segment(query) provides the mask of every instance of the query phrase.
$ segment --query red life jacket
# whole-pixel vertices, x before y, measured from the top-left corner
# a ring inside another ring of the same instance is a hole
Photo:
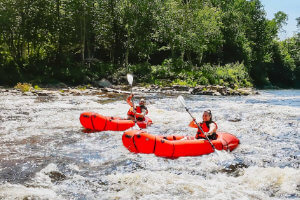
[[[199,123],[200,126],[204,132],[208,132],[210,128],[209,127],[210,124],[213,123],[216,125],[216,129],[217,128],[217,124],[213,121],[209,121],[211,122],[207,122]],[[195,137],[197,139],[201,138],[205,138],[205,136],[198,127],[197,133]]]
[[[145,118],[140,115],[140,112],[141,114],[143,109],[147,110],[146,111],[146,114],[148,114],[148,111],[146,106],[136,106],[136,113],[134,113],[133,108],[132,106],[129,110],[128,109],[127,115],[134,117],[135,116],[137,118]]]

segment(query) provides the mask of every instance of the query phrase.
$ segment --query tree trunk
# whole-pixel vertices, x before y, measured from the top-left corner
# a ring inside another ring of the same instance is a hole
[[[60,61],[60,56],[62,52],[61,39],[61,30],[60,15],[60,4],[61,4],[60,0],[56,0],[56,7],[57,27],[58,25],[57,30],[58,34],[57,47],[56,58],[56,62],[59,63]]]
[[[85,14],[86,10],[85,6],[83,6],[83,14],[81,22],[81,57],[82,63],[84,62],[85,58],[85,50],[86,34],[86,15],[85,17],[86,13]]]
[[[116,31],[115,33],[116,26],[115,19],[114,6],[115,8],[114,0],[110,0],[109,5],[110,3],[110,14],[112,21],[112,34],[113,34],[112,38],[113,38],[111,42],[111,62],[115,64],[116,63],[115,58],[115,53],[116,37]]]
[[[27,46],[27,54],[29,60],[30,54],[30,43],[28,41]]]
[[[130,33],[128,27],[127,30],[127,43],[126,47],[125,62],[125,66],[127,70],[127,73],[129,69],[128,68],[128,59],[129,55],[130,41]]]

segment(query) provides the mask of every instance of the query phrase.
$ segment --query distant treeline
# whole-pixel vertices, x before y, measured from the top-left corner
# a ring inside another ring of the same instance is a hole
[[[36,84],[62,82],[70,84],[87,84],[105,77],[114,82],[120,82],[126,73],[130,72],[135,74],[138,82],[162,84],[162,83],[195,85],[200,84],[217,84],[238,87],[255,85],[256,86],[300,87],[299,45],[300,39],[300,33],[284,41],[279,41],[278,34],[288,18],[284,12],[277,12],[272,20],[268,20],[260,0],[82,0],[0,0],[0,84],[8,84],[12,85],[18,82],[30,82]]]

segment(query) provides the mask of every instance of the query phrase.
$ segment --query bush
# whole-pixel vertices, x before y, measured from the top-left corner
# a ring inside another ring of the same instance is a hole
[[[190,86],[201,85],[217,85],[215,84],[226,86],[230,86],[234,88],[243,87],[251,87],[253,86],[250,80],[249,75],[247,71],[245,66],[241,63],[231,63],[224,66],[215,66],[208,64],[203,65],[199,68],[193,67],[194,68],[189,67],[191,71],[186,70],[182,70],[177,74],[176,79],[171,83],[173,84],[186,85]]]
[[[172,64],[171,59],[167,59],[161,64],[163,65],[151,66],[151,74],[152,80],[155,79],[175,79],[176,75],[176,74],[172,69]]]
[[[151,75],[151,67],[149,63],[146,62],[144,63],[132,65],[129,65],[128,68],[129,72],[133,74],[138,78],[137,81],[138,82],[142,82],[149,81],[151,78],[150,73]]]
[[[18,83],[14,88],[21,90],[23,92],[27,92],[32,90],[33,88],[31,84],[27,83]]]
[[[36,90],[43,90],[37,85],[35,85],[34,88]]]
[[[250,83],[250,78],[245,66],[244,65],[243,63],[229,63],[231,64],[227,64],[224,66],[216,66],[215,79],[216,79],[218,84],[222,85],[226,85],[227,82],[230,85],[235,85],[238,87],[251,87],[253,86],[251,82]]]
[[[205,77],[204,76],[200,78],[198,82],[198,84],[203,85],[208,85],[209,84],[209,80]]]
[[[78,86],[77,89],[83,91],[87,89],[87,86]]]
[[[192,80],[193,79],[188,78],[187,80],[175,79],[172,83],[172,85],[177,85],[186,86],[195,87],[197,84],[198,83]]]

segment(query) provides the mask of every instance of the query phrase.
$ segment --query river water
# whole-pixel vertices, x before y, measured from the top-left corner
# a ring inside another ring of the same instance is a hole
[[[300,199],[300,134],[300,90],[286,90],[260,91],[260,95],[241,97],[220,97],[184,95],[185,101],[199,121],[204,109],[211,109],[220,130],[229,132],[237,136],[241,143],[234,152],[223,152],[221,158],[215,153],[197,157],[184,157],[176,159],[167,159],[151,155],[130,153],[123,145],[121,140],[122,132],[107,132],[85,133],[79,121],[79,114],[85,111],[91,111],[110,116],[125,116],[129,107],[125,101],[126,95],[110,95],[100,94],[95,96],[81,95],[77,96],[63,94],[59,92],[44,96],[36,96],[30,93],[26,95],[12,90],[0,89],[0,199],[223,199]],[[149,116],[155,123],[146,130],[153,134],[161,134],[194,135],[196,130],[188,127],[190,116],[176,103],[176,95],[146,94]]]

